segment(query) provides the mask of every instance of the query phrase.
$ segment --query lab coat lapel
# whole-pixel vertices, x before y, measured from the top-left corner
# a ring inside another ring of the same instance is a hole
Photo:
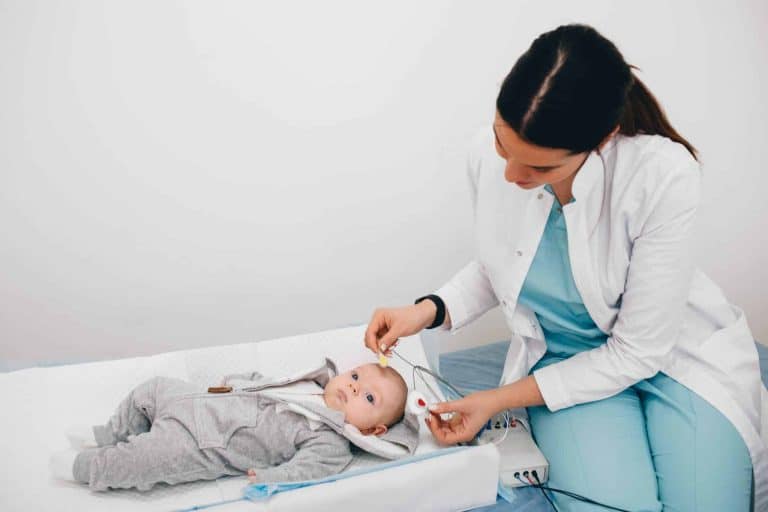
[[[510,281],[507,290],[508,297],[506,298],[510,306],[516,305],[520,292],[535,255],[545,228],[554,197],[544,192],[542,187],[531,192],[530,197],[527,203],[523,219],[514,219],[513,222],[522,222],[525,227],[521,232],[516,247],[511,247],[512,253],[507,256],[511,261]]]
[[[599,270],[592,265],[599,260],[593,256],[598,246],[595,233],[605,199],[605,168],[601,155],[593,150],[589,155],[576,176],[572,190],[575,201],[563,207],[563,213],[567,227],[569,256],[574,281],[586,308],[596,325],[606,334],[610,333],[616,314],[608,306],[602,295],[601,284],[598,274]]]
[[[530,368],[546,352],[546,346],[535,314],[528,308],[518,302],[520,292],[537,250],[555,197],[542,188],[532,190],[522,219],[518,220],[525,228],[521,232],[517,245],[508,256],[510,260],[508,279],[500,304],[505,311],[505,317],[514,338],[507,351],[503,373],[500,380],[500,385],[513,382],[525,376]],[[516,411],[518,417],[525,418],[525,411]]]

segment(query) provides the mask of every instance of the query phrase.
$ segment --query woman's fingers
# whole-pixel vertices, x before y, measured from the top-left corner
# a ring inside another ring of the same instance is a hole
[[[391,356],[391,347],[397,345],[401,329],[397,327],[387,310],[376,310],[366,330],[364,342],[365,346],[375,353],[382,353],[387,356]]]
[[[397,344],[398,338],[409,336],[420,331],[432,321],[426,317],[423,311],[415,305],[396,308],[382,308],[375,311],[365,333],[364,345],[375,353],[382,353],[389,355],[392,346]]]
[[[428,409],[432,412],[438,414],[448,413],[450,412],[459,411],[463,409],[463,399],[457,400],[440,402],[429,405]]]
[[[459,414],[454,415],[450,420],[446,421],[442,419],[439,415],[432,413],[425,420],[427,426],[439,444],[444,446],[456,444],[465,440],[466,434],[464,430],[462,421]]]
[[[462,441],[458,438],[462,431],[462,425],[463,415],[458,411],[460,408],[461,400],[436,403],[429,406],[430,415],[426,418],[429,420],[427,424],[439,443],[443,445],[456,443]],[[445,420],[440,415],[447,413],[453,413],[449,419]]]
[[[377,312],[374,316],[369,324],[365,334],[365,346],[375,353],[379,353],[380,351],[381,339],[390,329],[386,319],[382,314]]]
[[[441,429],[442,425],[441,424],[442,420],[438,416],[436,419],[433,415],[429,415],[424,418],[425,424],[439,444],[442,445],[448,444],[445,441],[445,435]]]
[[[393,334],[390,329],[379,341],[379,352],[383,353],[388,356],[391,356],[391,348],[397,345],[399,338]]]
[[[484,395],[478,392],[457,400],[437,403],[429,406],[430,415],[427,424],[440,445],[445,445],[472,440],[492,414],[488,409]],[[449,419],[445,420],[439,415],[447,413],[454,413]]]
[[[374,313],[366,329],[364,342],[366,346],[376,354],[378,351],[378,338],[377,334],[382,328],[382,320],[380,312],[377,309]]]

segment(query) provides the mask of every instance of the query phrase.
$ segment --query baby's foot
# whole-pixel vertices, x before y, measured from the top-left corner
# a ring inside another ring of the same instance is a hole
[[[65,434],[70,443],[71,447],[75,450],[81,450],[87,448],[94,448],[98,447],[92,427],[83,425],[75,425],[65,429]]]
[[[75,450],[67,449],[68,450],[59,451],[52,454],[49,460],[49,469],[54,477],[65,480],[74,481],[73,468],[75,460],[78,454]]]

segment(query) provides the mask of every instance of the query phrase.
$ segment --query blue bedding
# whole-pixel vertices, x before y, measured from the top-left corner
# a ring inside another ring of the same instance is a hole
[[[441,375],[463,392],[468,392],[497,387],[501,374],[509,341],[499,342],[459,351],[441,354],[439,366]],[[499,497],[495,505],[472,509],[476,511],[517,512],[551,512],[552,508],[542,494],[542,490],[530,487],[514,488],[515,499],[513,503],[509,503]],[[768,384],[768,347],[757,344],[763,382]]]

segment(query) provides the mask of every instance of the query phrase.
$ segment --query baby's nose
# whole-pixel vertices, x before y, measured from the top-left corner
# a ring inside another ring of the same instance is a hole
[[[352,391],[353,394],[357,394],[357,388],[353,383],[349,383],[349,386]]]

